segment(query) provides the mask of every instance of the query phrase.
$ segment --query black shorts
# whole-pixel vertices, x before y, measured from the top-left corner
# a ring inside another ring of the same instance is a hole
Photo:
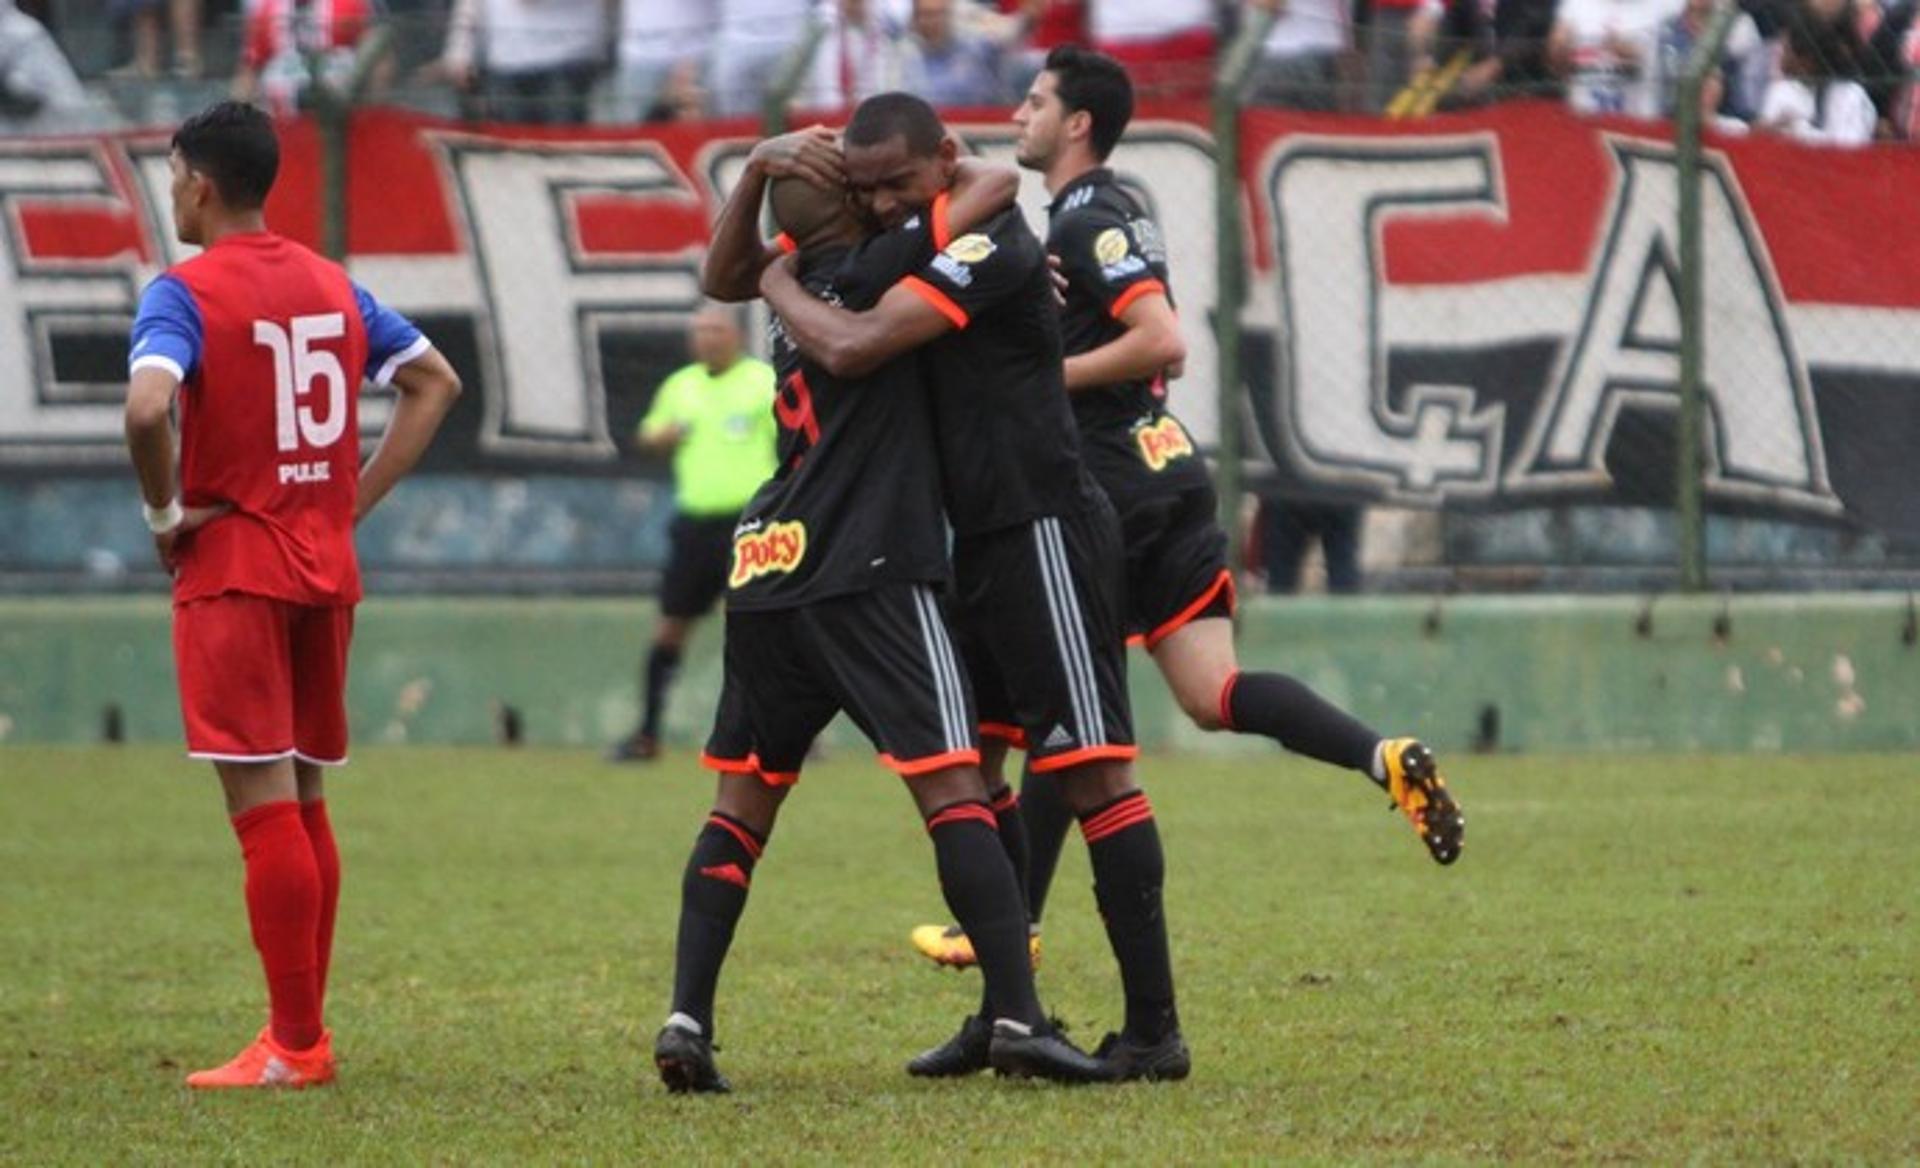
[[[1120,527],[1110,503],[1096,492],[1076,511],[954,541],[956,604],[964,658],[981,711],[980,732],[1028,749],[1033,771],[1052,771],[1100,759],[1131,759],[1136,755],[1126,678]]]
[[[729,612],[726,619],[723,690],[702,762],[721,772],[756,774],[772,786],[795,783],[812,742],[838,712],[844,710],[875,745],[883,765],[906,777],[979,762],[971,693],[958,661],[939,596],[926,585],[892,584],[791,609]]]
[[[1144,497],[1124,507],[1121,518],[1126,560],[1128,634],[1150,650],[1187,623],[1206,617],[1231,617],[1235,604],[1233,576],[1228,564],[1228,538],[1218,522],[1216,494],[1210,484],[1201,484],[1172,494]]]
[[[664,616],[682,619],[693,619],[707,614],[724,593],[731,562],[733,535],[739,516],[700,517],[676,515],[669,526],[670,552],[660,592],[660,611]]]

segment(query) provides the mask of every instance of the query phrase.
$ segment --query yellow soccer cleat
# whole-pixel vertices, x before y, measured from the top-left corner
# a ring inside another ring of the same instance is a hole
[[[1417,739],[1400,738],[1388,741],[1383,747],[1388,789],[1396,807],[1404,814],[1437,863],[1448,866],[1459,858],[1464,840],[1464,816],[1440,774],[1432,751]]]
[[[268,1029],[263,1029],[253,1042],[224,1066],[188,1074],[187,1086],[197,1089],[277,1088],[298,1089],[331,1083],[335,1076],[330,1033],[325,1032],[313,1047],[304,1051],[291,1051],[276,1042]]]
[[[978,963],[971,941],[959,925],[944,926],[930,924],[916,927],[909,936],[916,950],[936,964],[957,969],[969,968]],[[1040,964],[1041,950],[1040,934],[1037,929],[1030,933],[1030,955],[1032,967],[1037,970]]]

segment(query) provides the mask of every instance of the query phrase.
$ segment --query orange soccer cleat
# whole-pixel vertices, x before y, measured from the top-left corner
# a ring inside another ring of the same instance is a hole
[[[312,1048],[304,1051],[291,1051],[273,1040],[269,1027],[229,1062],[217,1068],[192,1073],[186,1078],[187,1085],[195,1089],[280,1088],[298,1089],[330,1083],[336,1077],[330,1032],[324,1032]]]

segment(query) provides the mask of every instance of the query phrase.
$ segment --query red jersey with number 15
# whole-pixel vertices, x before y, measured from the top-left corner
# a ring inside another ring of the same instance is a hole
[[[181,498],[188,507],[227,504],[233,511],[180,538],[177,548],[175,603],[236,591],[310,605],[353,604],[362,594],[352,532],[359,463],[357,396],[369,369],[369,314],[390,316],[353,284],[343,270],[299,245],[267,232],[225,237],[201,255],[178,265],[147,289],[134,330],[131,368],[157,364],[180,376]],[[403,355],[388,338],[382,375],[426,347],[416,330],[403,325],[412,338]]]

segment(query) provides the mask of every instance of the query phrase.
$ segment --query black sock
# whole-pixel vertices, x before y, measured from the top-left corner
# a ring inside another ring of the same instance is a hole
[[[1263,672],[1239,672],[1230,677],[1222,694],[1221,707],[1228,729],[1270,737],[1289,750],[1317,760],[1371,774],[1374,753],[1381,736],[1289,675]]]
[[[1110,801],[1080,817],[1095,880],[1095,896],[1120,970],[1126,999],[1126,1033],[1137,1039],[1153,1043],[1178,1027],[1168,942],[1162,900],[1164,857],[1152,811],[1145,794],[1137,790]]]
[[[1028,947],[1028,927],[1013,870],[998,835],[993,813],[983,802],[967,801],[944,806],[925,820],[935,848],[939,877],[948,908],[969,937],[985,982],[985,991],[993,1016],[1038,1025],[1045,1023],[1033,982]]]
[[[1060,795],[1056,778],[1050,773],[1034,773],[1030,767],[1024,768],[1020,798],[1020,813],[1024,823],[1029,857],[1025,883],[1027,905],[1031,921],[1037,924],[1041,918],[1063,845],[1074,818]]]
[[[641,736],[657,738],[667,696],[679,669],[682,654],[678,647],[656,644],[650,649],[645,668],[643,716],[640,729]]]
[[[989,794],[989,805],[994,814],[999,837],[1015,873],[1016,881],[1022,891],[1024,906],[1029,874],[1029,849],[1027,829],[1018,797],[1010,787],[1003,786]]]
[[[675,980],[672,1009],[699,1022],[709,1039],[713,1034],[713,1002],[718,979],[738,921],[746,903],[752,871],[766,841],[738,820],[717,811],[711,813],[696,840],[683,877],[682,904],[675,958]]]

